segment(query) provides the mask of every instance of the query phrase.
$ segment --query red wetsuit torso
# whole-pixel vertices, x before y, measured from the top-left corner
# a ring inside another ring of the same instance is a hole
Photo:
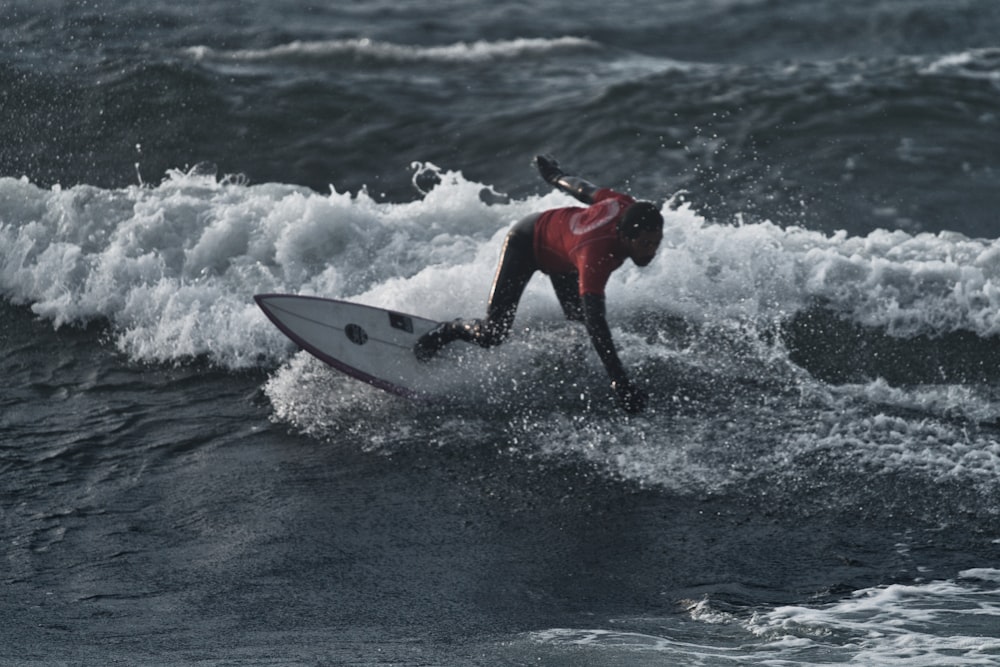
[[[614,270],[621,266],[628,256],[617,235],[618,223],[625,211],[635,200],[630,196],[605,188],[597,191],[593,196],[594,203],[588,207],[570,207],[550,210],[542,214],[535,223],[534,252],[539,269],[548,274],[577,272],[579,276],[579,294],[603,295],[607,281]]]

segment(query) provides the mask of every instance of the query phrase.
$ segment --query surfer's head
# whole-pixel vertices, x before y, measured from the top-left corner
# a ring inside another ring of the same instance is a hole
[[[655,205],[647,201],[640,201],[629,206],[624,215],[618,224],[618,234],[630,257],[637,266],[647,266],[655,256],[663,235],[663,217]]]

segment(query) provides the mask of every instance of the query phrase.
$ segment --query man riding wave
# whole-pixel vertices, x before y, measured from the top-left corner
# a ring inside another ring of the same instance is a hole
[[[488,302],[486,318],[445,322],[421,337],[415,347],[416,357],[425,361],[433,358],[446,344],[459,339],[490,347],[500,344],[509,336],[520,299],[529,280],[537,270],[548,274],[566,318],[584,323],[593,344],[611,380],[612,388],[621,406],[630,413],[642,412],[646,403],[646,394],[630,380],[617,354],[606,318],[605,287],[611,274],[628,259],[640,267],[648,265],[654,258],[663,236],[663,218],[655,205],[606,188],[599,188],[585,179],[565,174],[552,156],[539,155],[533,160],[543,179],[588,205],[584,207],[563,207],[532,214],[516,223],[506,237]]]

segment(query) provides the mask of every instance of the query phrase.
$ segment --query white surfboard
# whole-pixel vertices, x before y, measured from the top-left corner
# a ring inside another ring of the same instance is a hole
[[[394,311],[344,301],[308,296],[280,294],[261,294],[254,297],[258,305],[275,325],[300,347],[325,363],[351,376],[391,393],[411,398],[431,398],[442,383],[438,376],[447,371],[439,365],[419,361],[412,350],[419,337],[439,324],[435,321]]]

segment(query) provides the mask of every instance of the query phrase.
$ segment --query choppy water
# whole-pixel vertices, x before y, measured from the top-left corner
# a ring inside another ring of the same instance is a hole
[[[992,664],[1000,653],[997,520],[1000,458],[1000,245],[995,237],[1000,15],[989,1],[706,2],[465,5],[457,2],[252,5],[227,2],[122,3],[0,4],[0,368],[0,441],[5,562],[1,654],[8,664],[865,664]],[[456,399],[444,407],[412,404],[341,376],[294,349],[253,304],[255,292],[289,292],[345,298],[442,319],[481,312],[505,229],[524,214],[570,201],[545,187],[528,163],[543,150],[591,180],[663,202],[666,244],[653,266],[616,272],[609,287],[609,314],[624,361],[652,394],[649,412],[630,419],[615,409],[584,331],[563,321],[546,282],[529,285],[511,344],[454,358]]]

